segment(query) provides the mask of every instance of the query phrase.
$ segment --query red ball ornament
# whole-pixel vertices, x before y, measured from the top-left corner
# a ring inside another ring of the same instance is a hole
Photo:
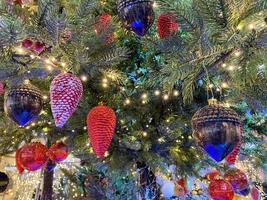
[[[16,158],[18,165],[20,165],[23,169],[27,169],[29,171],[35,171],[45,166],[49,158],[48,159],[47,152],[48,150],[46,146],[40,143],[39,143],[35,142],[37,143],[32,143],[24,145],[19,151],[17,159]]]
[[[2,95],[5,91],[5,87],[4,83],[0,81],[0,95]]]
[[[218,179],[222,176],[220,172],[218,170],[214,170],[210,172],[206,175],[208,180],[211,181]]]
[[[16,163],[16,167],[20,175],[21,174],[22,174],[24,170],[24,169],[19,161],[20,154],[21,148],[20,148],[16,150],[15,159]]]
[[[115,130],[116,122],[116,117],[115,113],[110,107],[101,105],[96,107],[95,107],[88,113],[87,120],[88,133],[93,149],[97,156],[102,157],[108,148],[110,144]]]
[[[212,180],[211,182],[208,189],[209,193],[213,200],[232,200],[234,196],[234,192],[232,187],[230,183],[222,179]]]
[[[161,39],[168,37],[173,34],[178,30],[179,26],[177,21],[177,17],[171,14],[167,13],[163,13],[158,17],[157,26],[157,31]]]
[[[52,82],[50,87],[51,107],[56,126],[60,128],[64,127],[63,126],[71,116],[76,110],[81,97],[83,92],[83,88],[81,80],[77,77],[70,73],[62,73],[55,77]]]
[[[22,47],[27,49],[31,49],[31,48],[33,45],[33,41],[30,39],[27,38],[23,40],[22,43]]]
[[[38,54],[42,53],[45,49],[45,44],[39,41],[36,42],[32,45],[31,50],[33,51],[37,54]]]
[[[247,188],[249,187],[249,186],[246,174],[240,170],[236,168],[232,168],[227,171],[226,171],[224,175],[224,179],[229,182],[232,186],[235,192],[235,193],[242,194],[241,192]]]
[[[68,148],[65,143],[61,142],[59,142],[51,146],[49,150],[48,151],[48,155],[51,160],[58,162],[60,162],[66,159],[68,156],[69,155]]]

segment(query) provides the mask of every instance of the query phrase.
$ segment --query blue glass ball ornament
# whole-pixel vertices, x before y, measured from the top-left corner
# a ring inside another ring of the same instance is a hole
[[[148,31],[152,25],[154,21],[155,15],[153,9],[153,1],[151,0],[118,0],[117,7],[119,16],[123,22],[126,28],[133,31],[134,32],[139,36],[144,36]]]
[[[240,142],[241,138],[242,130],[240,118],[237,113],[233,110],[219,105],[209,105],[197,111],[194,115],[192,119],[193,135],[198,145],[213,159],[218,162],[222,161],[228,154],[232,152],[236,145]]]
[[[32,121],[37,118],[42,109],[43,105],[43,99],[40,91],[35,87],[29,84],[23,84],[17,87],[14,87],[7,91],[5,95],[4,105],[4,109],[7,115],[20,126],[25,126]]]

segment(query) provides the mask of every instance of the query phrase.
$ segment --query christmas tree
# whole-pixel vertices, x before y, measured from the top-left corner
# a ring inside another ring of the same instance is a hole
[[[1,0],[0,5],[0,99],[1,106],[0,121],[0,157],[12,156],[16,161],[18,171],[24,175],[38,173],[37,184],[29,186],[34,192],[28,192],[28,197],[22,197],[21,191],[13,195],[13,199],[115,199],[205,199],[216,198],[216,193],[211,189],[226,185],[231,191],[218,192],[226,195],[225,199],[252,198],[258,194],[263,198],[266,192],[267,81],[267,4],[264,0],[77,0]],[[233,165],[240,170],[234,173],[245,174],[244,187],[235,187],[230,176],[226,176]],[[213,180],[207,175],[216,169],[218,173]]]

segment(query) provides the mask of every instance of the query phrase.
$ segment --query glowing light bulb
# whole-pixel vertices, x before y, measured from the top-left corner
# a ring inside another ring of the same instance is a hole
[[[105,77],[102,81],[103,83],[107,83],[108,81]]]
[[[224,82],[223,82],[221,86],[223,88],[227,88],[228,86],[228,84]]]
[[[103,88],[107,88],[108,86],[108,84],[107,83],[103,83],[102,86]]]
[[[159,96],[161,92],[159,91],[161,90],[155,90],[154,92],[155,96]]]
[[[213,88],[215,86],[213,84],[209,84],[208,86],[209,88]]]
[[[143,132],[143,136],[146,137],[147,137],[148,133],[147,132]]]
[[[174,89],[173,95],[175,96],[179,96],[179,91],[175,90]]]
[[[168,100],[169,99],[169,95],[165,94],[163,97],[164,100]]]
[[[53,67],[49,65],[46,67],[48,71],[52,71],[53,69]]]
[[[85,82],[87,81],[87,76],[86,75],[82,75],[81,78],[82,81]]]
[[[231,64],[228,68],[229,71],[233,71],[235,68],[236,67],[232,65]]]
[[[223,69],[224,68],[227,66],[224,62],[222,65]]]
[[[131,103],[130,99],[126,99],[125,102],[126,105],[129,105]]]
[[[143,99],[147,99],[148,97],[149,96],[145,93],[143,94],[142,94],[141,98]]]
[[[62,67],[66,67],[68,65],[64,62],[62,62],[61,65]]]

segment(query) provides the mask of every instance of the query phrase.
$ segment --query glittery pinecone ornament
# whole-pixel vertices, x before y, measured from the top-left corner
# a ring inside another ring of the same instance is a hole
[[[81,80],[77,77],[70,73],[62,73],[55,77],[52,82],[50,87],[51,107],[56,126],[60,128],[62,128],[67,121],[75,111],[78,105],[78,104],[83,92],[83,88]]]
[[[115,113],[111,108],[106,106],[101,105],[96,107],[95,107],[88,113],[87,120],[87,126],[88,134],[90,138],[93,149],[97,156],[102,157],[107,150],[110,144],[115,130],[116,122],[116,117]]]
[[[157,26],[157,31],[161,39],[163,39],[168,37],[175,33],[178,30],[179,26],[177,21],[177,17],[171,14],[167,13],[163,13],[158,17]]]

